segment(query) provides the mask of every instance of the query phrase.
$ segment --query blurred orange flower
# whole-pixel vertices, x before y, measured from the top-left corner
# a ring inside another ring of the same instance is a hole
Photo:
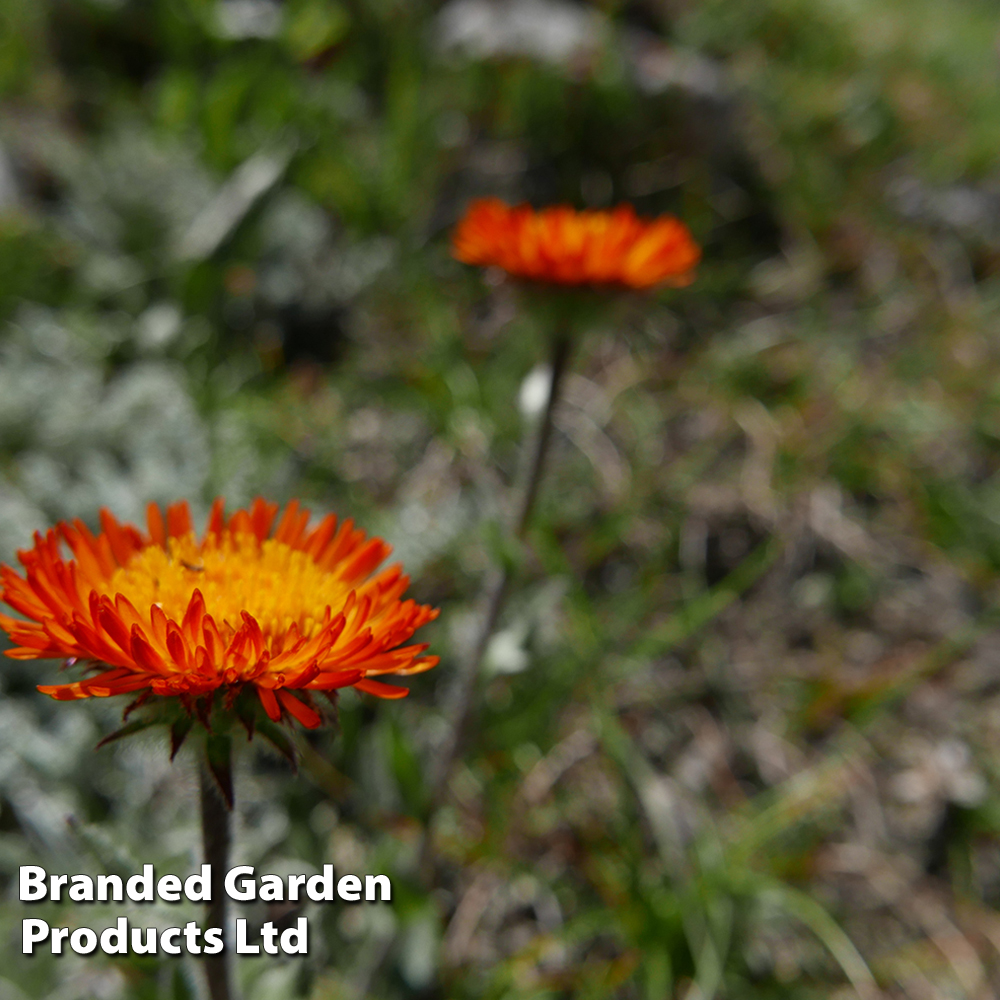
[[[350,686],[379,697],[403,697],[408,689],[370,679],[383,674],[411,675],[434,667],[439,657],[423,655],[426,644],[400,646],[439,612],[400,598],[410,583],[398,565],[373,573],[391,551],[387,543],[329,515],[308,531],[309,512],[292,501],[271,534],[278,507],[260,499],[226,519],[222,500],[214,503],[203,539],[196,538],[187,502],[173,504],[164,515],[156,505],[149,505],[147,534],[101,510],[102,532],[96,536],[79,520],[36,534],[34,548],[17,553],[26,575],[0,566],[0,599],[29,621],[0,615],[0,625],[18,645],[5,654],[16,659],[63,658],[85,661],[100,672],[79,682],[38,688],[59,701],[136,692],[179,697],[189,711],[197,699],[223,688],[229,705],[247,685],[255,690],[269,718],[279,720],[284,711],[310,729],[323,721],[309,694]],[[63,558],[63,542],[75,558]]]
[[[473,202],[453,232],[453,256],[467,264],[498,267],[514,276],[563,285],[615,285],[638,289],[664,284],[682,286],[690,283],[701,252],[686,226],[674,217],[664,216],[650,220],[639,218],[628,204],[609,211],[578,211],[562,205],[537,211],[527,205],[511,207],[497,199],[483,199]]]

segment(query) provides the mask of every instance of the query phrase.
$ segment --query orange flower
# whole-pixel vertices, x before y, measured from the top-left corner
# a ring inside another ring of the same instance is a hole
[[[223,688],[229,705],[248,684],[254,688],[269,718],[279,720],[284,711],[310,729],[322,723],[309,694],[350,686],[379,697],[403,697],[408,690],[369,678],[384,674],[411,675],[434,667],[439,657],[423,655],[426,644],[400,646],[439,612],[400,598],[410,583],[398,565],[371,575],[391,550],[380,538],[369,539],[348,520],[338,526],[333,514],[308,531],[309,513],[292,500],[271,535],[278,506],[260,499],[226,519],[221,499],[214,503],[203,539],[196,539],[187,502],[173,504],[164,515],[154,503],[148,507],[148,535],[101,510],[102,533],[96,536],[79,520],[36,535],[34,548],[17,553],[26,575],[0,566],[0,598],[28,622],[0,614],[0,625],[18,645],[6,653],[15,659],[68,658],[104,668],[95,676],[73,683],[38,688],[59,701],[136,692],[179,697],[189,711],[198,699]],[[74,558],[64,559],[61,543],[66,542]]]
[[[692,271],[700,259],[700,250],[685,225],[669,215],[650,220],[639,219],[630,205],[622,205],[611,211],[577,211],[564,205],[537,211],[526,205],[511,207],[496,199],[482,199],[472,203],[453,233],[453,255],[467,264],[499,267],[513,276],[564,285],[616,285],[639,289],[664,284],[683,286],[693,279]]]

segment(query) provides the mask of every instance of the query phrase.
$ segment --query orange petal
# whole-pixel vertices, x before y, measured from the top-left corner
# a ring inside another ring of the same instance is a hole
[[[273,691],[263,687],[257,686],[258,695],[266,713],[272,721],[278,721],[281,717],[281,709]]]
[[[153,543],[161,547],[165,547],[166,543],[166,528],[163,516],[158,505],[151,502],[147,507],[147,524],[150,537]]]
[[[406,697],[410,691],[406,688],[400,687],[373,680],[365,679],[355,683],[354,687],[359,690],[378,697],[388,699],[396,699]]]
[[[310,729],[317,728],[322,722],[322,717],[313,709],[295,697],[285,689],[278,689],[277,696],[284,708],[305,727]]]
[[[167,524],[169,537],[182,538],[191,534],[193,530],[190,508],[187,501],[180,501],[169,506],[167,510]]]

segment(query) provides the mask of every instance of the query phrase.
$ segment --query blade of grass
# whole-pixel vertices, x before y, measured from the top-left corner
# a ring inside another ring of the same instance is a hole
[[[770,896],[778,906],[810,929],[835,959],[859,996],[863,1000],[874,999],[879,993],[874,976],[864,959],[844,930],[824,907],[811,897],[800,891],[778,881],[769,879],[763,880],[758,879],[757,894],[764,898]]]
[[[666,621],[648,631],[629,652],[634,656],[646,656],[663,655],[691,637],[742,596],[774,563],[783,549],[783,540],[775,535],[760,545],[720,582],[686,603]]]
[[[859,764],[873,755],[874,750],[851,729],[842,736],[838,746],[831,747],[826,756],[815,766],[795,774],[776,788],[760,794],[748,808],[735,816],[727,838],[741,865],[747,865],[755,854],[807,817],[837,806],[848,793]]]

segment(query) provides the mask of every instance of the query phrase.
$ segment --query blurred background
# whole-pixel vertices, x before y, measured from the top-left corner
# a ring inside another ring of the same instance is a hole
[[[246,1000],[402,998],[750,1000],[983,998],[1000,991],[1000,382],[1000,34],[989,0],[448,0],[0,0],[0,557],[7,561],[55,518],[141,517],[147,500],[190,499],[200,518],[218,493],[234,507],[260,494],[337,512],[388,538],[414,579],[410,595],[443,608],[423,636],[444,659],[401,703],[344,695],[339,730],[300,736],[300,773],[256,743],[238,760],[236,861],[272,871],[388,872],[395,882],[392,906],[312,906],[308,958],[244,960],[237,969]],[[193,1000],[204,995],[194,959],[21,956],[16,866],[34,862],[56,872],[188,871],[199,859],[193,760],[167,761],[166,738],[142,737],[93,750],[118,724],[121,702],[56,704],[34,691],[58,665],[6,662],[0,676],[0,861],[3,1000]],[[445,734],[444,706],[475,629],[478,600],[530,423],[545,334],[509,286],[450,260],[447,231],[477,195],[678,213],[706,250],[691,288],[620,300],[588,329],[575,358],[528,554],[487,659],[474,730],[432,827],[439,860],[430,890],[416,876],[416,855],[428,816],[428,765]],[[178,908],[49,905],[31,911],[59,925],[100,924],[124,912],[137,927],[201,918]],[[252,922],[283,914],[247,907]]]

